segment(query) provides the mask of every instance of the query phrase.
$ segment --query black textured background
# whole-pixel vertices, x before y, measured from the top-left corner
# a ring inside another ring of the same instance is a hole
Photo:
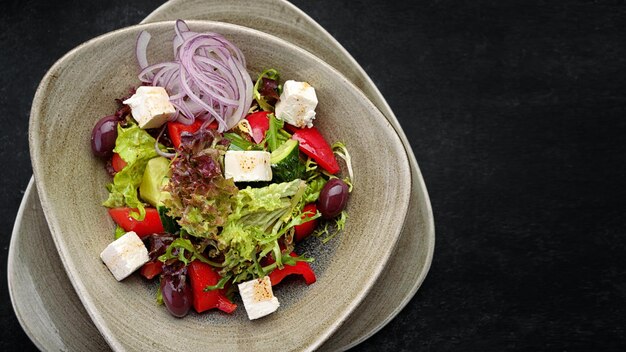
[[[435,216],[437,240],[433,266],[425,282],[410,304],[388,326],[354,350],[359,351],[500,351],[504,350],[621,351],[626,349],[625,183],[626,79],[626,5],[621,1],[378,1],[296,0],[292,1],[332,33],[370,74],[395,112],[408,135],[427,184]],[[6,262],[11,230],[21,197],[31,174],[27,140],[28,113],[36,85],[49,67],[68,50],[99,34],[137,23],[159,5],[161,0],[57,1],[2,1],[0,15],[0,164],[3,170],[0,191],[0,274],[0,351],[35,349],[15,319],[6,286]]]

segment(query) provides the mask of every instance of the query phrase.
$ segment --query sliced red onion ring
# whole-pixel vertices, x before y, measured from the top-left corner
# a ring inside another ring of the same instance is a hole
[[[222,132],[232,128],[245,117],[252,103],[252,94],[253,86],[251,78],[247,71],[245,58],[242,51],[218,33],[200,33],[192,32],[184,21],[178,20],[175,26],[175,36],[173,40],[174,61],[148,65],[146,52],[150,36],[146,31],[141,32],[137,40],[136,54],[141,70],[139,78],[142,82],[155,86],[164,87],[170,95],[170,99],[177,112],[171,119],[186,124],[192,124],[197,117],[209,122],[215,119],[218,123],[218,131]]]
[[[147,47],[151,37],[149,33],[145,31],[141,31],[138,36],[136,43],[136,54],[138,63],[140,68],[143,69],[148,66],[147,53]]]
[[[156,153],[162,156],[170,159],[175,157],[176,155],[175,153],[171,153],[162,151],[159,147],[159,141],[163,134],[166,128],[166,124],[165,126],[164,124],[155,141],[154,147],[156,152]]]

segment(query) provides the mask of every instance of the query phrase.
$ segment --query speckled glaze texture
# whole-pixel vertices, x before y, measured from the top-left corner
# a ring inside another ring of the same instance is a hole
[[[318,282],[306,289],[290,288],[278,296],[283,307],[277,313],[258,321],[248,321],[242,308],[233,317],[218,313],[199,315],[192,314],[184,319],[173,318],[163,308],[154,304],[155,287],[134,276],[121,283],[116,282],[97,256],[112,239],[113,224],[100,202],[107,197],[104,185],[110,181],[100,162],[92,157],[89,147],[89,135],[95,121],[115,109],[114,99],[123,95],[137,82],[137,66],[133,55],[135,39],[141,29],[149,30],[155,42],[169,45],[151,45],[148,52],[149,62],[170,59],[173,22],[159,23],[123,29],[94,39],[72,51],[53,66],[43,80],[34,98],[30,129],[31,160],[43,209],[55,243],[70,279],[93,321],[114,350],[175,350],[184,345],[186,350],[269,350],[287,346],[294,350],[313,350],[329,337],[364,298],[380,274],[399,237],[409,203],[410,170],[406,153],[395,131],[381,113],[346,79],[329,66],[307,52],[271,36],[245,28],[219,23],[189,21],[190,28],[199,31],[215,31],[223,34],[241,48],[249,62],[248,69],[255,74],[267,67],[277,67],[285,78],[308,81],[315,87],[320,102],[316,124],[330,140],[342,140],[349,146],[354,160],[356,188],[348,206],[350,217],[347,228],[330,246],[326,256],[321,253],[328,247],[312,246],[310,255],[318,256]],[[380,141],[377,153],[370,153],[371,144]],[[300,327],[294,334],[293,326]]]
[[[263,31],[281,38],[309,51],[335,68],[358,87],[387,118],[400,137],[408,155],[412,175],[409,208],[397,249],[387,265],[386,272],[367,298],[338,332],[322,346],[321,350],[333,351],[347,349],[363,341],[388,323],[409,301],[417,291],[424,280],[432,262],[435,241],[434,222],[431,205],[424,181],[411,146],[402,129],[395,115],[378,89],[362,68],[352,57],[328,32],[302,11],[288,2],[280,0],[243,0],[226,2],[219,0],[170,0],[147,17],[142,23],[180,18],[187,19],[214,20],[242,25]]]
[[[41,239],[49,238],[50,234],[34,184],[34,179],[31,178],[18,212],[18,219],[23,219],[27,221],[18,221],[13,230],[8,261],[8,277],[9,291],[14,309],[24,330],[39,349],[45,351],[110,351],[109,347],[91,321],[73,288],[69,283],[53,242]]]

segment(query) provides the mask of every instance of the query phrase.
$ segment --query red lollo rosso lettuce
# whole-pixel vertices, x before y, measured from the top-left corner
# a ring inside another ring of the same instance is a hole
[[[181,153],[171,162],[172,175],[168,184],[164,189],[172,195],[164,200],[164,204],[169,210],[168,215],[174,218],[179,218],[178,222],[182,229],[191,235],[196,237],[213,238],[217,235],[219,227],[223,226],[228,216],[232,212],[235,201],[233,197],[238,190],[232,179],[225,179],[222,175],[221,166],[219,162],[221,153],[224,153],[226,141],[222,139],[218,133],[207,129],[202,129],[195,133],[182,133],[181,138]]]

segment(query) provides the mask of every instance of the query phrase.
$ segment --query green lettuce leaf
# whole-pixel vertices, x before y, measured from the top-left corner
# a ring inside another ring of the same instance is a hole
[[[301,222],[300,218],[288,222],[284,221],[294,210],[294,200],[297,205],[303,193],[304,187],[304,182],[298,179],[290,182],[275,184],[260,188],[247,188],[239,191],[235,197],[235,206],[217,239],[220,252],[224,253],[224,266],[220,274],[223,276],[234,275],[234,282],[244,281],[252,277],[264,276],[264,272],[258,261],[272,251],[277,258],[278,266],[283,265],[280,261],[282,257],[278,243],[278,239],[290,228]]]
[[[274,151],[288,139],[291,138],[289,134],[283,130],[284,125],[284,121],[277,119],[273,113],[268,115],[269,121],[269,127],[267,131],[266,130],[265,142],[267,142],[267,145],[270,152]]]
[[[307,187],[304,194],[303,199],[303,204],[306,204],[316,202],[319,197],[321,191],[327,182],[327,180],[321,176],[318,176],[307,183]]]
[[[346,221],[348,217],[347,213],[344,209],[336,218],[328,220],[325,219],[315,232],[312,235],[321,239],[322,243],[326,243],[331,240],[340,232],[345,228]]]
[[[297,179],[290,182],[278,183],[274,183],[262,188],[254,188],[248,187],[239,191],[235,198],[236,203],[235,209],[229,217],[229,221],[240,220],[250,225],[263,225],[256,221],[254,216],[263,213],[271,212],[278,209],[283,209],[290,206],[291,202],[287,198],[295,195],[299,189],[303,181]]]
[[[137,190],[141,183],[146,166],[148,161],[158,155],[154,147],[155,143],[155,139],[144,130],[140,129],[135,123],[125,128],[118,125],[118,136],[116,140],[116,145],[113,151],[118,154],[127,164],[123,169],[114,176],[113,183],[106,186],[110,193],[108,198],[102,205],[111,208],[128,206],[129,207],[138,209],[139,214],[131,213],[134,218],[141,220],[145,217],[145,208],[143,202],[139,199]]]
[[[172,259],[177,259],[187,265],[194,260],[198,260],[202,262],[210,265],[214,267],[221,267],[221,264],[214,262],[210,260],[200,253],[200,251],[195,248],[191,241],[187,238],[182,238],[182,237],[174,240],[167,248],[164,254],[158,257],[158,260],[165,262]]]
[[[150,159],[158,155],[154,147],[155,143],[155,139],[147,132],[135,124],[132,124],[126,128],[121,127],[121,125],[118,125],[118,136],[116,140],[116,145],[113,151],[119,154],[120,156],[126,163],[131,164],[140,159]]]
[[[121,237],[126,234],[126,232],[123,228],[118,225],[117,225],[115,230],[114,237],[116,240],[120,238]]]

